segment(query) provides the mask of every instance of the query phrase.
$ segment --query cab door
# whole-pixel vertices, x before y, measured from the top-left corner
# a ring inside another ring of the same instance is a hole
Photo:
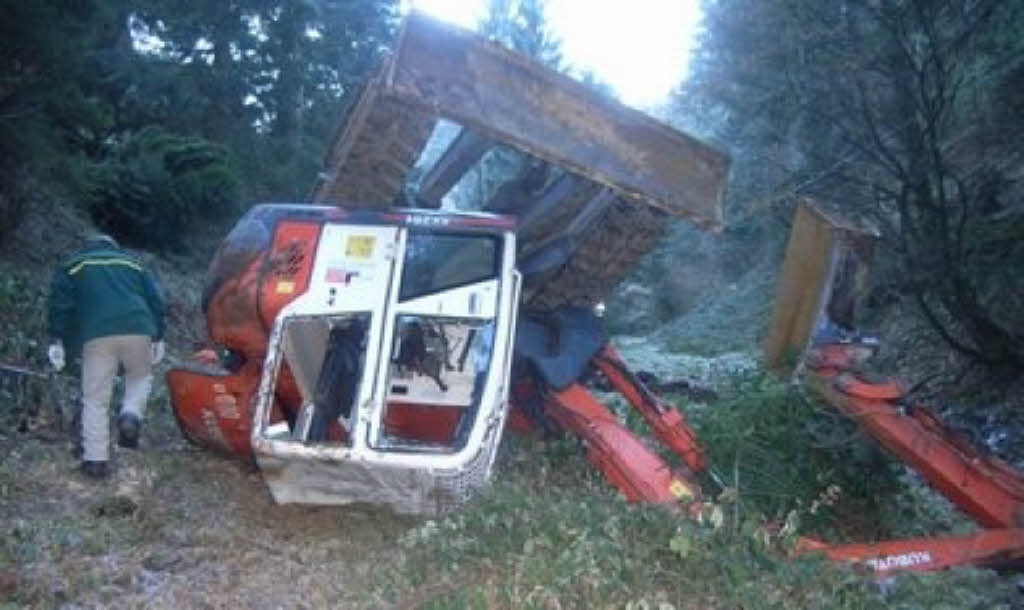
[[[270,409],[263,407],[262,422],[268,437],[301,442],[332,442],[353,445],[360,406],[370,404],[376,375],[389,293],[393,280],[395,254],[400,231],[399,227],[330,223],[323,226],[308,290],[285,308],[275,323],[264,374],[270,386],[278,389],[277,383],[285,378],[280,372],[283,367],[294,381],[302,406],[293,422],[271,421]]]
[[[502,234],[443,232],[412,228],[403,231],[398,245],[400,255],[383,324],[381,372],[377,393],[379,408],[370,421],[369,444],[371,448],[416,451],[453,451],[464,445],[471,432],[493,370],[500,370],[493,357],[500,291],[511,287],[502,285],[505,256]]]

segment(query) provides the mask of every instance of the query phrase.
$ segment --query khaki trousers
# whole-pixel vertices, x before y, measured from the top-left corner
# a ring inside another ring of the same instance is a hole
[[[125,389],[121,413],[131,413],[142,419],[152,384],[152,366],[151,337],[144,335],[113,335],[90,340],[83,345],[82,383],[83,403],[82,419],[83,457],[84,461],[106,461],[109,456],[109,436],[110,426],[108,413],[113,384],[119,365],[125,368]]]

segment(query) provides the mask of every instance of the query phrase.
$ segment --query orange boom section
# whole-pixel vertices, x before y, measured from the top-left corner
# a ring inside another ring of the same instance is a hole
[[[632,502],[647,502],[674,505],[681,500],[690,501],[697,499],[700,488],[681,472],[676,472],[644,443],[621,424],[616,416],[579,384],[573,384],[563,390],[549,393],[546,399],[546,412],[567,430],[577,434],[586,441],[588,459]]]
[[[836,408],[856,421],[861,428],[876,439],[888,450],[917,471],[936,489],[987,529],[975,534],[964,536],[900,540],[831,546],[817,540],[803,539],[797,549],[804,552],[821,552],[831,560],[865,563],[880,574],[894,570],[926,571],[967,564],[1011,567],[1024,557],[1024,478],[1002,461],[981,451],[948,429],[928,408],[901,404],[906,392],[898,381],[869,379],[857,372],[860,364],[872,355],[875,347],[854,343],[821,345],[809,351],[806,359],[808,384]]]
[[[919,406],[904,406],[900,404],[904,392],[898,383],[888,380],[866,380],[854,371],[860,346],[838,344],[819,347],[808,356],[808,383],[832,405],[853,419],[887,449],[916,470],[939,491],[982,525],[989,528],[1012,528],[1024,526],[1024,479],[1008,465],[994,457],[983,453],[947,429],[929,409]]]
[[[681,412],[676,408],[666,403],[650,391],[632,372],[621,359],[617,351],[610,345],[606,344],[600,352],[592,359],[592,363],[605,377],[614,389],[624,397],[632,407],[642,415],[658,439],[682,458],[693,472],[702,472],[708,469],[708,460],[704,450]]]
[[[880,574],[897,570],[926,571],[942,569],[960,565],[977,565],[999,567],[1010,565],[1024,556],[1024,529],[993,529],[966,536],[893,540],[889,541],[831,546],[816,540],[803,539],[798,542],[797,552],[820,552],[833,561],[855,562],[865,564]]]

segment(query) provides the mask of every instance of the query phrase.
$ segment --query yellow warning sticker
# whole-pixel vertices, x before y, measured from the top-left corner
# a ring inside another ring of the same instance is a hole
[[[346,257],[354,259],[368,259],[372,257],[376,239],[374,235],[352,235],[347,238],[345,253]]]
[[[281,294],[290,294],[294,292],[295,288],[295,282],[291,281],[279,281],[276,286],[276,293]]]
[[[678,499],[682,500],[683,499],[692,498],[693,494],[689,487],[680,481],[678,480],[673,480],[669,486],[669,492]]]

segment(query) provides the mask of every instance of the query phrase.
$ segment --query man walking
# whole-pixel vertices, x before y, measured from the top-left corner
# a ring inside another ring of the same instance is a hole
[[[87,240],[83,249],[75,253],[54,272],[49,302],[49,324],[52,340],[47,356],[56,370],[63,369],[68,354],[82,354],[82,414],[83,470],[87,475],[98,478],[108,475],[109,441],[108,411],[114,378],[122,365],[125,372],[125,389],[122,407],[118,418],[119,446],[137,448],[143,414],[152,383],[152,365],[160,361],[164,354],[164,302],[161,290],[154,276],[120,248],[114,239],[105,235],[96,235]]]

